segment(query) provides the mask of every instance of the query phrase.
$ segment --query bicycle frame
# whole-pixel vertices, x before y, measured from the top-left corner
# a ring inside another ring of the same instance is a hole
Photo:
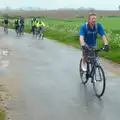
[[[98,59],[99,57],[97,51],[96,54],[96,58],[94,60],[93,64],[90,64],[87,60],[87,75],[89,75],[89,77],[93,77],[93,75],[92,75],[94,72],[96,67],[99,63],[98,64]],[[91,72],[89,68],[91,65],[92,67]]]

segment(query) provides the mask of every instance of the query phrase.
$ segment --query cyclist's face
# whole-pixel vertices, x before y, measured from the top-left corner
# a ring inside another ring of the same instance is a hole
[[[89,19],[90,24],[95,25],[96,23],[96,16],[94,15],[92,16],[90,16]]]

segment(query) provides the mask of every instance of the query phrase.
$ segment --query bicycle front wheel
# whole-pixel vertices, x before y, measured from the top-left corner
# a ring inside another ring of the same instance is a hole
[[[100,65],[97,65],[94,71],[93,84],[94,91],[97,97],[99,97],[103,96],[103,95],[105,91],[106,84],[106,80],[104,71]],[[100,86],[100,90],[99,88]],[[100,85],[99,86],[99,84],[100,84]]]
[[[43,34],[41,32],[39,35],[39,39],[43,40]]]

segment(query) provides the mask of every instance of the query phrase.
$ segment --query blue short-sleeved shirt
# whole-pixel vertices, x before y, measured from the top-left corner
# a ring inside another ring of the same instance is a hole
[[[20,19],[20,24],[24,25],[22,24],[24,24],[24,19]]]
[[[86,35],[86,23],[85,25],[84,23],[80,29],[79,36],[84,36],[85,43],[89,45],[90,46],[96,46],[97,32],[98,30],[98,32],[101,37],[105,35],[104,29],[103,28],[101,24],[99,23],[97,23],[97,31],[95,26],[93,29],[89,27],[89,26],[88,24],[87,30],[88,30]]]

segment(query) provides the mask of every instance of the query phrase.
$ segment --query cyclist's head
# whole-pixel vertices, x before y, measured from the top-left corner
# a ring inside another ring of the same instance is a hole
[[[96,13],[90,13],[88,17],[88,20],[89,24],[94,25],[96,24]]]

